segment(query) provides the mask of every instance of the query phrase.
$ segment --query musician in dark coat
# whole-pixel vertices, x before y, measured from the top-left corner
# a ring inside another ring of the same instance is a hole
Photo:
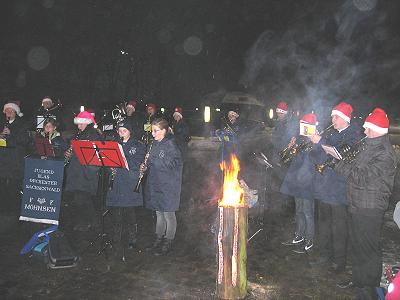
[[[142,137],[144,133],[143,122],[144,117],[143,116],[140,112],[136,111],[137,102],[134,100],[130,100],[126,105],[126,113],[127,115],[124,123],[129,122],[133,130],[132,133],[134,138],[138,140],[140,140]]]
[[[189,128],[183,118],[183,109],[180,107],[176,107],[174,111],[173,116],[174,120],[172,124],[172,129],[174,134],[174,138],[177,145],[181,152],[183,160],[184,160],[187,153],[188,147],[188,143],[190,140]]]
[[[153,103],[150,103],[146,104],[146,113],[144,117],[143,124],[143,130],[144,132],[142,138],[142,142],[146,144],[147,145],[150,141],[152,138],[151,125],[154,120],[162,117],[161,113],[157,110],[157,106]]]
[[[67,151],[70,156],[69,163],[66,170],[65,191],[73,193],[71,201],[72,205],[79,210],[80,216],[76,216],[77,220],[76,220],[74,229],[84,231],[95,225],[96,225],[96,216],[93,202],[98,190],[99,172],[99,167],[85,165],[81,165],[75,153]],[[97,126],[94,118],[92,114],[86,111],[82,111],[73,119],[78,128],[78,133],[74,140],[101,140],[102,138],[100,134],[94,126]]]
[[[137,193],[133,192],[136,184],[139,179],[139,168],[144,158],[146,148],[143,144],[133,137],[133,129],[130,123],[126,122],[118,124],[118,133],[121,139],[120,143],[129,166],[129,170],[124,168],[115,168],[111,174],[109,190],[107,194],[106,204],[111,210],[114,236],[113,240],[117,242],[124,231],[123,228],[127,228],[128,238],[128,245],[131,249],[136,246],[137,236],[137,227],[135,207],[143,205],[143,197],[141,192]]]
[[[61,133],[57,130],[57,126],[58,124],[56,120],[52,118],[46,118],[43,124],[43,130],[39,135],[39,137],[48,139],[54,150],[55,157],[58,158],[64,158],[65,151],[68,149],[68,145],[61,135]]]
[[[216,134],[221,142],[220,152],[221,154],[221,161],[224,160],[227,162],[230,161],[230,154],[236,154],[240,159],[239,136],[240,132],[240,128],[239,113],[233,110],[227,112],[227,116],[222,118],[221,129],[216,130]]]
[[[177,226],[175,212],[179,209],[183,166],[180,150],[172,138],[167,137],[168,127],[168,122],[164,119],[157,119],[152,122],[152,134],[154,139],[148,161],[147,167],[148,171],[145,190],[146,207],[156,212],[157,219],[156,230],[156,238],[153,246],[149,248],[157,255],[165,255],[170,251],[171,245],[174,238]],[[145,171],[145,166],[141,165],[141,170]]]
[[[55,104],[51,98],[46,96],[42,99],[42,104],[37,113],[34,120],[34,129],[36,130],[38,128],[38,124],[41,132],[43,129],[44,121],[48,118],[52,118],[56,120],[58,125],[58,131],[60,132],[64,130],[65,130],[64,122],[63,121],[62,112],[61,110],[62,108],[60,104]],[[37,118],[39,117],[40,119]]]
[[[322,173],[315,176],[314,190],[315,194],[314,198],[319,201],[318,205],[319,213],[319,241],[320,257],[317,262],[320,263],[332,263],[331,267],[335,272],[339,273],[344,271],[346,266],[347,234],[347,207],[348,203],[346,195],[346,179],[331,168],[325,168]],[[310,138],[315,145],[310,155],[315,165],[322,164],[334,158],[326,154],[321,145],[327,145],[335,147],[338,151],[346,145],[351,146],[362,138],[361,132],[360,128],[350,125],[353,110],[352,105],[342,102],[333,108],[331,115],[333,127],[325,137],[315,134]]]
[[[363,126],[367,137],[358,155],[351,161],[342,159],[336,166],[335,170],[347,178],[347,196],[349,203],[349,225],[352,254],[352,281],[357,300],[368,300],[377,298],[375,288],[379,287],[382,273],[382,262],[381,233],[384,220],[384,214],[388,207],[390,198],[393,188],[398,160],[388,137],[389,121],[384,109],[376,108],[366,119]]]
[[[21,118],[23,115],[20,110],[18,103],[8,102],[3,107],[4,118],[1,120],[2,124],[0,135],[1,140],[0,143],[0,178],[1,180],[0,185],[14,192],[21,188],[24,171],[24,159],[29,141],[26,124]]]
[[[298,253],[305,253],[312,249],[315,232],[314,219],[314,180],[316,173],[314,165],[311,160],[309,151],[300,151],[300,153],[295,156],[287,172],[281,187],[280,192],[286,195],[295,197],[296,227],[294,237],[291,239],[282,243],[285,245],[300,245],[299,249],[293,250]],[[300,123],[315,126],[317,122],[315,114],[307,114],[300,119]],[[308,137],[301,136],[296,139],[292,139],[290,145],[305,143],[309,143],[312,144]]]

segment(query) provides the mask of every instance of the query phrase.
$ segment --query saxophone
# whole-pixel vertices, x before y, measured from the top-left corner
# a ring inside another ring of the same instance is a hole
[[[150,155],[151,151],[154,141],[155,140],[151,140],[147,153],[145,155],[143,163],[144,167],[144,171],[140,171],[138,181],[134,189],[134,192],[139,193],[140,189],[140,186],[146,170],[147,166],[148,159]]]

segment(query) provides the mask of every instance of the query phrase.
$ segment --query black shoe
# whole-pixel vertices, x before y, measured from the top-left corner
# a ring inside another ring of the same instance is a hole
[[[151,245],[145,248],[146,251],[149,252],[157,250],[161,245],[163,240],[162,237],[158,237],[158,235]]]
[[[294,238],[287,241],[281,242],[283,245],[289,246],[292,246],[300,244],[304,242],[304,238],[300,236],[296,235],[295,236]]]
[[[305,240],[305,243],[303,247],[302,245],[302,247],[298,249],[292,250],[293,252],[301,254],[308,253],[313,249],[313,241],[311,240]]]
[[[168,254],[170,252],[172,244],[173,239],[165,239],[160,249],[159,247],[154,253],[155,256],[164,256]]]
[[[337,283],[336,286],[342,289],[350,288],[354,286],[353,282],[350,280],[345,280],[345,281]]]

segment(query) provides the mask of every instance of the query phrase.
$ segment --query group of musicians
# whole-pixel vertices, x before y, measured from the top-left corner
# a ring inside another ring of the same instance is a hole
[[[367,116],[363,125],[364,131],[351,123],[353,107],[344,101],[331,109],[331,126],[321,133],[299,134],[303,125],[317,126],[317,116],[313,114],[305,114],[299,121],[289,120],[287,103],[279,103],[276,110],[280,124],[275,129],[274,140],[277,165],[286,170],[280,190],[282,194],[292,196],[295,202],[295,230],[292,238],[281,243],[292,247],[294,252],[311,254],[315,244],[315,222],[318,226],[317,252],[309,256],[311,265],[324,265],[336,274],[344,273],[347,262],[347,241],[350,236],[352,279],[337,283],[340,288],[354,287],[356,299],[377,299],[375,288],[380,286],[382,271],[381,234],[384,214],[388,207],[396,172],[397,160],[388,136],[389,121],[384,109],[376,108]],[[328,154],[327,147],[336,149],[340,156],[334,158],[335,154]],[[314,219],[314,209],[318,207],[318,224]],[[293,123],[297,123],[297,134],[293,134]]]

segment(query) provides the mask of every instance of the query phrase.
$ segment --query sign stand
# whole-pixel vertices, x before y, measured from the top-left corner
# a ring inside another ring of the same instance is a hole
[[[105,224],[104,220],[109,211],[105,205],[105,186],[104,182],[105,176],[105,168],[124,168],[129,169],[122,147],[117,141],[91,141],[73,140],[71,143],[74,151],[81,165],[96,166],[100,166],[100,198],[102,207],[101,222],[101,231],[94,240],[91,241],[87,248],[94,245],[99,239],[100,241],[99,249],[97,253],[99,255],[103,253],[107,256],[106,248],[112,248],[112,242],[107,233],[105,233]]]

